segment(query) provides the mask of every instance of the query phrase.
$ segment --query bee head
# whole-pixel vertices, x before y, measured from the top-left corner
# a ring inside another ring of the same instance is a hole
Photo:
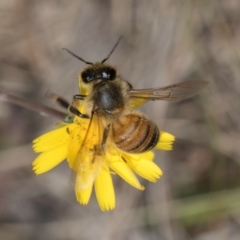
[[[116,77],[116,71],[113,67],[104,65],[105,64],[100,63],[96,63],[89,67],[84,70],[81,75],[82,79],[84,83],[89,83],[95,80],[102,80],[111,81],[115,79]]]
[[[83,59],[75,54],[69,50],[64,48],[62,49],[74,57],[87,64],[92,66],[87,68],[82,72],[81,76],[84,83],[89,83],[95,80],[109,80],[111,81],[115,79],[116,77],[116,71],[113,67],[105,65],[104,62],[107,61],[118,45],[121,40],[123,36],[121,36],[116,43],[110,52],[107,57],[102,60],[101,63],[96,63],[88,62]]]

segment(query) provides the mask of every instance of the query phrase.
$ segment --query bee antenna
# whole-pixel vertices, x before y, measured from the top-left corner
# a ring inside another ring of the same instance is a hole
[[[92,65],[93,63],[92,62],[88,62],[83,59],[75,54],[69,50],[65,48],[61,49],[65,51],[74,57],[87,64]]]
[[[122,36],[120,36],[118,40],[108,55],[105,59],[103,59],[101,63],[103,63],[108,60],[111,55],[114,51],[122,39],[123,38],[123,34]]]

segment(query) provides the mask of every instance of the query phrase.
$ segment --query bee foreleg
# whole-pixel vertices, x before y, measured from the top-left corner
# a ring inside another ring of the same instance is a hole
[[[74,95],[74,99],[81,100],[85,100],[86,96],[87,95],[83,95],[78,94]]]
[[[84,118],[89,118],[89,116],[85,114],[82,114],[79,110],[72,106],[68,106],[70,107],[68,108],[70,112],[79,117]]]
[[[55,101],[61,106],[67,109],[72,113],[77,116],[81,117],[82,118],[89,118],[89,116],[85,114],[83,114],[77,109],[71,105],[68,101],[61,97],[53,93],[49,92],[48,91],[45,95],[46,98],[49,98],[54,100]]]

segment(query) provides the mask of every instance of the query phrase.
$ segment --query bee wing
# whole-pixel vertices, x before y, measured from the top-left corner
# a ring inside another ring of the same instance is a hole
[[[128,93],[130,98],[133,99],[133,105],[139,106],[143,104],[149,100],[165,100],[175,102],[194,96],[196,94],[208,84],[208,82],[206,81],[186,81],[176,84],[175,84],[168,86],[159,88],[143,89],[134,89],[129,91]]]
[[[101,118],[98,114],[93,112],[88,126],[86,130],[86,134],[72,166],[73,171],[73,175],[75,182],[75,187],[76,193],[87,188],[93,183],[97,176],[101,168],[102,158],[104,156],[104,152],[101,145],[103,136],[104,128],[102,123]]]
[[[41,115],[45,115],[54,117],[60,120],[63,120],[66,116],[67,114],[60,111],[47,106],[43,105],[39,103],[33,102],[29,100],[22,98],[0,90],[0,99],[7,102],[12,103],[19,106],[32,110],[41,114]]]

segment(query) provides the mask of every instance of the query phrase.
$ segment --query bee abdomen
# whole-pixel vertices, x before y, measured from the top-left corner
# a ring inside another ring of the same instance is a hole
[[[159,137],[159,130],[156,124],[141,115],[135,114],[129,114],[119,118],[118,121],[112,122],[112,134],[113,140],[118,148],[124,151],[131,153],[140,153],[151,150],[157,144]]]

